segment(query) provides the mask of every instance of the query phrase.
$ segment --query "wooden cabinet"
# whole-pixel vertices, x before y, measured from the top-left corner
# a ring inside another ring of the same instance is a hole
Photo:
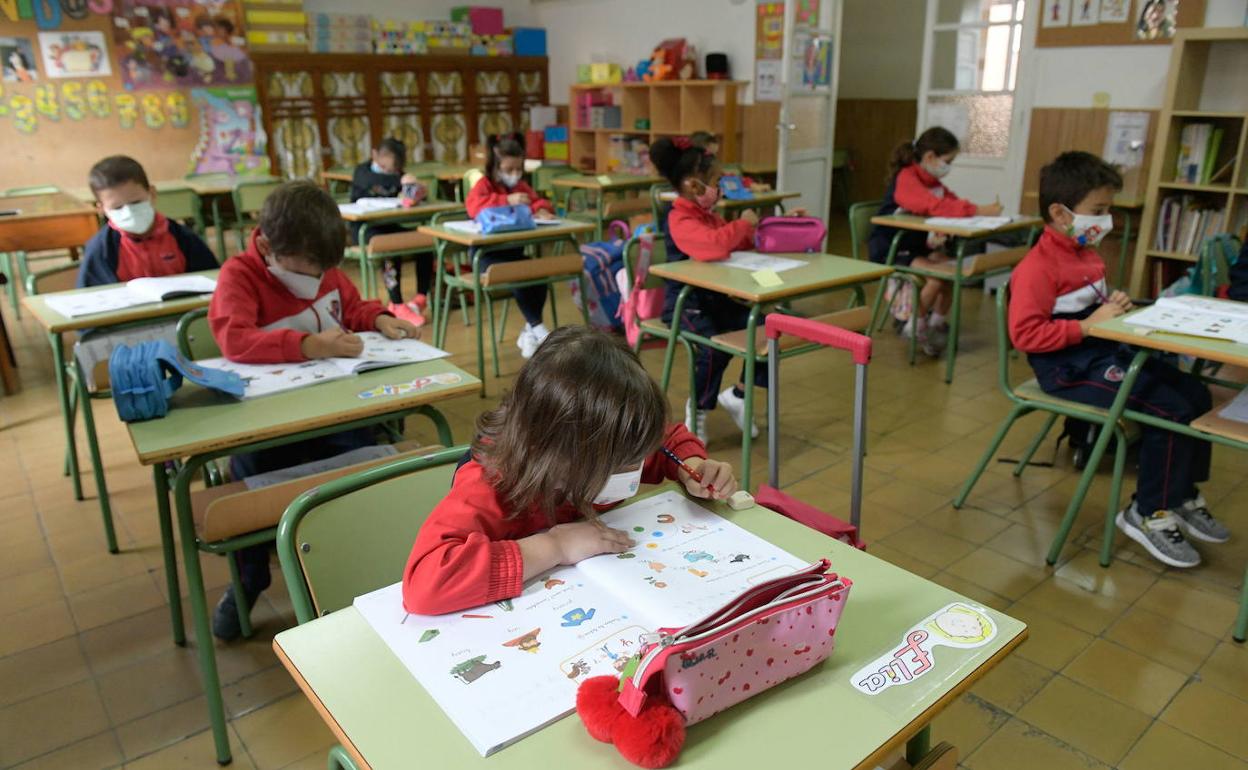
[[[410,164],[429,160],[458,164],[468,160],[469,148],[491,134],[527,129],[529,106],[549,104],[547,57],[408,56],[339,54],[254,54],[255,79],[273,172],[284,177],[315,177],[322,169],[353,166],[368,158],[370,149],[383,138],[392,135],[407,144]]]

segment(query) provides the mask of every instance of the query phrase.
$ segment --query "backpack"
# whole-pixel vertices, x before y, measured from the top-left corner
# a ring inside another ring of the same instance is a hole
[[[197,384],[241,398],[245,390],[245,383],[238,374],[199,366],[186,359],[166,340],[154,340],[132,345],[120,345],[114,349],[109,359],[109,376],[113,399],[120,419],[125,422],[141,421],[166,416],[170,398],[181,385],[184,376]]]
[[[912,317],[916,303],[915,289],[913,283],[903,277],[892,276],[887,279],[885,294],[885,300],[888,304],[889,313],[895,321],[904,324]]]
[[[628,226],[622,222],[616,221],[609,224],[608,233],[623,236],[614,239],[583,244],[579,248],[582,259],[586,297],[581,298],[579,282],[570,281],[573,302],[580,310],[583,302],[587,302],[589,325],[604,331],[623,331],[623,325],[620,320],[620,305],[623,298],[616,281],[616,275],[623,267],[623,246],[629,234]]]
[[[661,317],[664,308],[665,296],[665,287],[642,288],[648,278],[648,270],[651,262],[655,235],[651,227],[645,225],[644,229],[639,228],[638,241],[638,257],[634,275],[630,278],[622,268],[616,276],[624,301],[620,308],[620,314],[624,327],[625,335],[629,345],[635,347],[641,334],[640,321]]]
[[[754,239],[756,251],[767,253],[791,253],[796,252],[817,253],[822,251],[827,228],[819,218],[811,217],[785,216],[781,217],[771,216],[762,219],[757,226]]]

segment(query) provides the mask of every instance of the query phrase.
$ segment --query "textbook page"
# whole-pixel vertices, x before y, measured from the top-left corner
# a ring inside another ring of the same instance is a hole
[[[182,275],[137,278],[126,283],[126,289],[142,302],[149,303],[159,302],[174,298],[214,293],[216,286],[216,279],[203,275]]]
[[[354,373],[382,367],[433,360],[449,356],[449,353],[416,339],[391,339],[379,332],[357,332],[364,344],[364,348],[360,356],[352,358],[334,358],[326,359],[348,373]]]
[[[447,221],[441,223],[443,227],[450,230],[470,234],[479,234],[481,231],[480,225],[473,220],[458,220],[454,221]]]
[[[750,251],[733,251],[728,259],[717,263],[725,266],[754,271],[769,269],[777,273],[808,265],[806,261]]]
[[[1008,216],[981,216],[959,217],[929,217],[924,220],[926,224],[937,226],[979,230],[993,230],[1012,222],[1014,217]]]
[[[1224,315],[1230,317],[1248,319],[1248,303],[1233,300],[1216,298],[1197,295],[1184,295],[1176,297],[1162,297],[1157,299],[1153,305],[1188,311],[1196,311]]]
[[[113,311],[144,303],[137,299],[126,286],[118,287],[96,291],[78,293],[59,296],[50,295],[45,298],[46,305],[63,316],[70,318]]]
[[[254,398],[351,376],[351,373],[334,364],[331,359],[312,360],[299,363],[265,364],[250,364],[234,362],[223,357],[195,361],[197,365],[206,368],[217,369],[236,373],[245,381],[244,399]]]
[[[1211,339],[1231,341],[1243,344],[1248,343],[1248,317],[1235,312],[1209,312],[1201,305],[1179,301],[1158,300],[1155,304],[1129,316],[1124,320],[1128,325],[1172,333]]]

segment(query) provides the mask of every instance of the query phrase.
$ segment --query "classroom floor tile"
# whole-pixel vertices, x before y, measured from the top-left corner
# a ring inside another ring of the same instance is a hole
[[[965,294],[963,348],[954,385],[943,383],[943,363],[923,359],[909,367],[902,342],[889,331],[877,335],[871,364],[863,529],[869,552],[1029,623],[1029,639],[935,718],[932,740],[953,742],[968,770],[1248,768],[1248,651],[1229,640],[1248,551],[1248,491],[1243,454],[1215,447],[1213,480],[1202,489],[1235,536],[1224,546],[1200,545],[1204,564],[1183,573],[1159,565],[1134,543],[1115,532],[1113,565],[1104,570],[1097,561],[1109,484],[1108,463],[1101,469],[1054,568],[1044,562],[1077,479],[1065,447],[1052,467],[1031,467],[1015,478],[1013,465],[991,461],[961,511],[950,504],[1009,408],[997,389],[992,303],[974,289]],[[28,315],[16,322],[5,302],[5,318],[18,359],[23,390],[0,400],[0,452],[8,455],[0,512],[0,768],[216,769],[193,643],[183,649],[173,646],[150,470],[136,464],[126,431],[106,402],[96,402],[95,412],[122,554],[106,553],[82,424],[78,430],[85,500],[76,502],[61,469],[64,446],[46,339]],[[295,620],[274,559],[275,584],[256,607],[255,638],[216,648],[234,758],[233,769],[323,768],[332,736],[274,656],[270,639]],[[844,355],[828,353],[786,359],[783,364],[780,482],[787,493],[829,511],[848,516],[853,370]],[[442,408],[458,439],[468,440],[477,414],[495,404],[522,365],[514,340],[519,321],[513,312],[500,352],[503,377],[487,379],[489,397],[466,396]],[[741,466],[740,434],[720,409],[708,419],[711,456]],[[475,371],[475,330],[451,321],[447,346],[458,365]],[[1034,414],[1018,421],[997,457],[1017,458],[1043,422]],[[229,579],[224,558],[200,555],[211,608]],[[668,400],[678,420],[689,392],[683,351],[678,353]],[[752,451],[754,485],[767,478],[765,432]],[[832,309],[843,297],[795,302],[803,313]],[[641,360],[655,376],[661,371],[663,350],[646,349]],[[577,318],[565,289],[556,291],[561,320]],[[1031,376],[1022,357],[1009,364],[1016,381]],[[842,228],[833,227],[833,251],[849,252]],[[1051,460],[1055,428],[1035,457]],[[412,420],[415,438],[429,439],[424,421]],[[1134,460],[1130,461],[1123,493],[1134,488]],[[759,426],[767,426],[765,399],[758,398]],[[188,591],[178,554],[180,589]]]

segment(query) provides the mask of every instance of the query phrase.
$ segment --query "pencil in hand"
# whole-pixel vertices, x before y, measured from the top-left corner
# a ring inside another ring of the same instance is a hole
[[[703,477],[701,473],[693,469],[666,446],[659,447],[664,455],[674,462],[679,467],[687,473],[692,479],[700,484],[703,483]],[[715,492],[713,485],[707,485],[707,489],[713,496]]]

